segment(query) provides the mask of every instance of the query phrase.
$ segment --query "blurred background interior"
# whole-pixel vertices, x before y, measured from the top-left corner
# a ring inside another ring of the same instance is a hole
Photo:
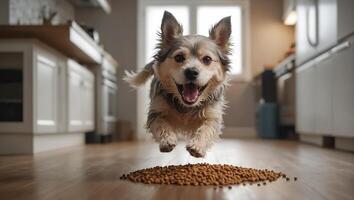
[[[94,197],[108,199],[115,197],[143,199],[189,198],[194,195],[194,199],[234,199],[241,197],[260,199],[353,199],[354,135],[354,0],[82,0],[0,0],[0,156],[0,195],[5,199],[75,199]],[[204,159],[191,158],[182,144],[169,154],[161,154],[144,127],[149,102],[147,86],[137,90],[131,89],[122,79],[125,70],[138,70],[151,60],[164,9],[170,11],[184,25],[185,34],[207,34],[210,27],[224,16],[232,16],[232,39],[233,47],[231,77],[231,84],[226,93],[228,104],[224,118],[225,124],[221,141],[217,143]],[[212,163],[226,163],[251,167],[276,169],[299,177],[300,184],[282,185],[278,182],[263,188],[250,186],[227,191],[204,188],[186,190],[182,187],[146,187],[117,180],[121,175],[137,169],[159,165],[193,163],[201,161]]]
[[[257,0],[193,1],[189,2],[148,0],[117,1],[97,0],[5,0],[0,3],[0,154],[27,154],[87,143],[101,143],[126,140],[149,140],[150,136],[144,129],[148,102],[148,87],[134,91],[122,80],[123,70],[137,70],[150,60],[153,54],[163,10],[171,11],[183,25],[185,30],[184,34],[207,34],[211,25],[226,15],[232,15],[232,36],[233,48],[231,77],[233,81],[226,94],[229,105],[225,117],[224,138],[272,138],[297,140],[327,147],[354,151],[354,118],[353,19],[353,1],[317,0],[279,0],[263,1]]]

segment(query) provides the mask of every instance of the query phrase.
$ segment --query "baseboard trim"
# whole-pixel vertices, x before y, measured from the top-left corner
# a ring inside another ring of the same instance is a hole
[[[338,149],[346,151],[354,152],[354,138],[348,138],[336,137],[335,140],[335,148]]]
[[[34,135],[33,142],[33,153],[37,153],[45,151],[53,150],[67,147],[81,145],[85,144],[85,137],[84,133],[62,133],[60,134],[56,134]]]
[[[330,136],[321,135],[307,134],[299,134],[299,140],[304,143],[306,143],[323,147],[328,148],[334,148],[335,142],[334,137]]]
[[[67,147],[72,146],[81,145],[85,144],[85,138],[84,133],[60,133],[52,134],[54,133],[46,134],[23,134],[11,133],[5,134],[1,133],[0,136],[0,155],[28,154],[33,154],[45,151],[53,150]]]
[[[22,154],[32,154],[33,146],[33,135],[31,134],[26,134],[8,133],[10,134],[1,133],[0,136],[0,155]]]
[[[256,129],[253,127],[225,127],[223,130],[223,135],[222,133],[221,138],[257,138],[257,136]]]

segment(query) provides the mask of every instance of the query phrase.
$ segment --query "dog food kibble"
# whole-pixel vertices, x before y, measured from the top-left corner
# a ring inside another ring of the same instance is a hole
[[[174,165],[161,167],[159,166],[135,171],[128,174],[123,174],[120,178],[124,180],[129,180],[133,182],[139,182],[147,184],[169,184],[180,185],[203,186],[211,185],[216,187],[229,186],[229,189],[233,188],[229,185],[250,183],[251,186],[253,182],[263,182],[264,186],[266,181],[274,181],[281,177],[287,177],[284,173],[271,170],[266,170],[247,168],[229,165],[215,164],[208,164],[205,163],[201,164]],[[258,183],[258,187],[262,184]]]

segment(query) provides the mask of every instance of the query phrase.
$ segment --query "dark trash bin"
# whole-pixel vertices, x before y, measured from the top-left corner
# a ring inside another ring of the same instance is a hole
[[[278,107],[276,103],[260,103],[257,110],[257,118],[256,116],[257,123],[257,129],[258,135],[262,138],[267,138],[271,139],[278,138],[280,137],[278,133]]]

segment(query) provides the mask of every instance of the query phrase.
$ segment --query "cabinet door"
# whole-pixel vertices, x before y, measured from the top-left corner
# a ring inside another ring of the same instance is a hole
[[[326,50],[337,43],[337,9],[336,4],[337,0],[317,0],[318,14],[318,23],[317,21],[318,31],[317,33],[318,37],[318,44],[316,48],[317,54]]]
[[[304,63],[307,60],[315,55],[316,55],[316,45],[309,43],[310,39],[314,44],[317,38],[316,30],[317,26],[315,25],[317,22],[316,15],[315,0],[298,0],[297,7],[297,18],[298,16],[296,27],[296,39],[297,43],[296,48],[296,61],[297,65]]]
[[[42,54],[37,53],[36,58],[35,85],[35,92],[36,96],[34,97],[36,106],[36,132],[41,133],[45,133],[56,132],[58,127],[58,102],[57,104],[59,90],[58,77],[59,77],[58,68],[55,58]]]
[[[82,100],[82,109],[81,114],[82,112],[82,117],[84,124],[84,129],[87,131],[92,131],[94,127],[94,89],[93,85],[94,83],[90,80],[86,80],[83,85],[81,89],[83,99]]]
[[[316,61],[315,74],[316,72],[315,85],[315,92],[314,99],[315,105],[314,103],[315,109],[315,133],[327,135],[332,134],[332,117],[333,85],[333,63],[330,55],[331,54],[327,53],[320,56]]]
[[[344,44],[343,46],[339,48],[338,52],[333,55],[333,62],[335,63],[333,76],[334,78],[334,92],[333,99],[334,97],[333,108],[333,123],[335,135],[342,136],[347,136],[354,137],[354,57],[353,38],[352,36],[351,45],[348,43]]]
[[[298,65],[324,51],[337,43],[337,13],[336,0],[299,0],[297,6],[298,19],[296,27],[297,47],[296,57],[296,61]]]
[[[315,96],[315,66],[312,61],[311,63],[307,63],[297,69],[296,74],[296,128],[297,132],[302,133],[315,133],[315,106],[314,108],[315,102],[314,98]]]
[[[68,127],[69,131],[78,131],[82,130],[83,126],[83,121],[81,112],[82,108],[82,100],[84,99],[82,96],[82,79],[79,73],[72,71],[69,68],[68,77]]]
[[[20,43],[22,44],[10,43],[2,41],[0,45],[0,133],[32,133],[33,129],[32,108],[33,102],[32,93],[33,89],[32,84],[32,65],[33,61],[32,50],[28,46],[28,44]]]

